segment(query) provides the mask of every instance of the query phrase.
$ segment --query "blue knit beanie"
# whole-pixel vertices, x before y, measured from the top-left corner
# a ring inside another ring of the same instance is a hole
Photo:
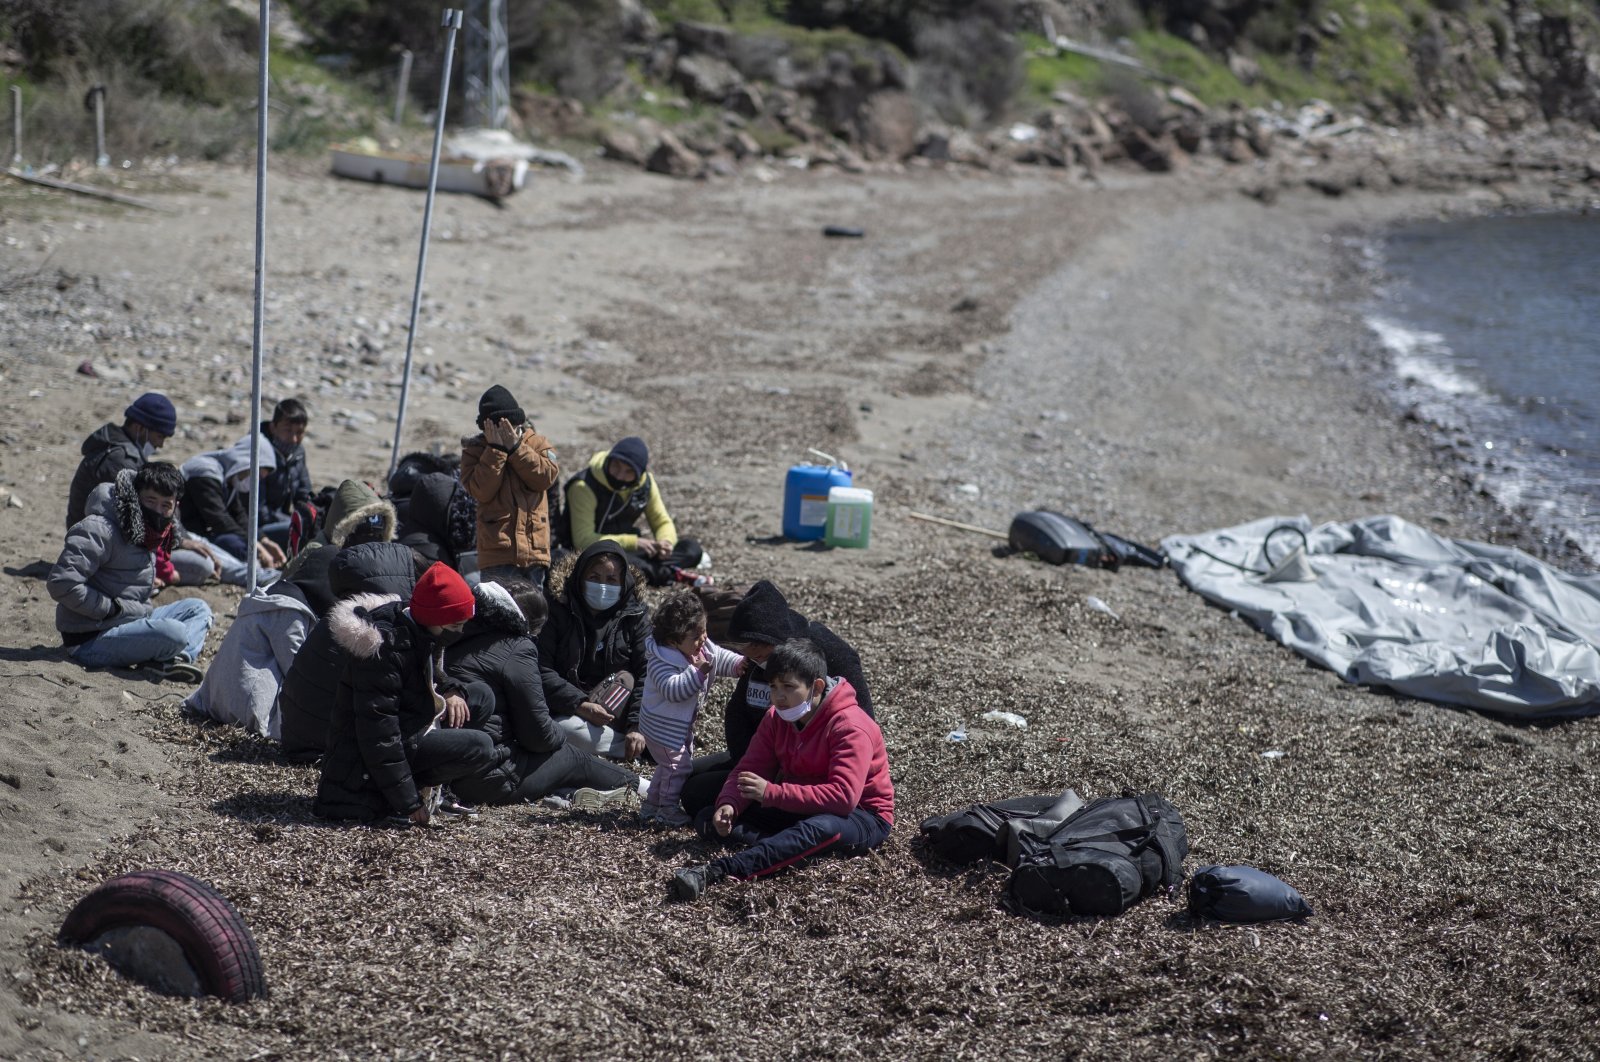
[[[164,395],[154,392],[149,392],[138,397],[125,411],[125,420],[130,420],[140,424],[150,430],[169,437],[174,435],[177,429],[176,411],[172,402]]]

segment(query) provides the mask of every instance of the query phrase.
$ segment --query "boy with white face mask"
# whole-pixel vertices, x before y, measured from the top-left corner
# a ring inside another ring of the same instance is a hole
[[[668,887],[672,897],[684,901],[697,899],[707,887],[729,879],[748,880],[767,876],[820,854],[860,855],[883,844],[893,824],[894,796],[885,747],[878,725],[861,710],[848,680],[827,677],[823,656],[808,639],[792,639],[775,648],[765,663],[772,703],[742,759],[725,784],[715,804],[696,817],[696,828],[707,841],[724,837],[746,850],[676,872]]]
[[[156,392],[142,394],[125,409],[123,424],[105,423],[85,440],[80,449],[82,457],[70,487],[66,526],[70,528],[86,516],[89,496],[99,484],[114,482],[120,470],[136,471],[155,459],[157,453],[178,430],[176,409],[166,396]]]

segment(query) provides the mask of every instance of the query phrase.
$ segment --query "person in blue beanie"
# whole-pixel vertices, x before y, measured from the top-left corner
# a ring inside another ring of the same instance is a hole
[[[177,413],[173,404],[164,394],[149,392],[139,396],[125,409],[123,424],[106,423],[86,438],[80,447],[81,459],[70,486],[66,525],[70,528],[84,519],[90,494],[101,484],[114,482],[121,470],[137,471],[155,458],[156,454],[177,431]]]

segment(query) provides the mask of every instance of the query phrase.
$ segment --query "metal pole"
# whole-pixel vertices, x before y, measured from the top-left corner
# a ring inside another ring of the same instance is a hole
[[[268,131],[270,0],[260,0],[259,31],[257,133],[254,287],[250,429],[251,485],[248,521],[247,562],[247,593],[253,595],[257,590],[258,570],[257,544],[260,532],[260,454],[264,317],[266,188]]]
[[[392,477],[399,459],[412,374],[413,354],[428,253],[431,223],[447,110],[453,55],[457,33],[463,24],[463,12],[458,9],[445,9],[442,25],[447,31],[439,100],[433,141],[417,270],[409,321],[401,393],[388,476]]]
[[[10,90],[12,106],[12,153],[11,164],[15,167],[20,167],[22,163],[22,96],[21,87],[13,86]]]
[[[105,115],[104,111],[106,90],[104,85],[100,85],[91,90],[94,104],[96,157],[95,164],[97,168],[106,168],[109,164],[110,160],[105,147]]]
[[[409,82],[412,70],[413,60],[413,53],[407,49],[402,51],[396,89],[396,95],[393,120],[396,125],[401,124],[409,89]]]

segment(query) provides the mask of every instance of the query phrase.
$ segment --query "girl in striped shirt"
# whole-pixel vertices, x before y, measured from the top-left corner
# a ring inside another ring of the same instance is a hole
[[[679,806],[679,796],[692,768],[694,721],[705,700],[712,679],[720,677],[737,677],[743,670],[745,658],[710,641],[706,632],[706,616],[700,600],[689,591],[681,590],[671,593],[656,610],[652,620],[652,636],[646,639],[647,664],[639,727],[657,767],[640,811],[641,820],[666,829],[690,825],[691,819]]]

